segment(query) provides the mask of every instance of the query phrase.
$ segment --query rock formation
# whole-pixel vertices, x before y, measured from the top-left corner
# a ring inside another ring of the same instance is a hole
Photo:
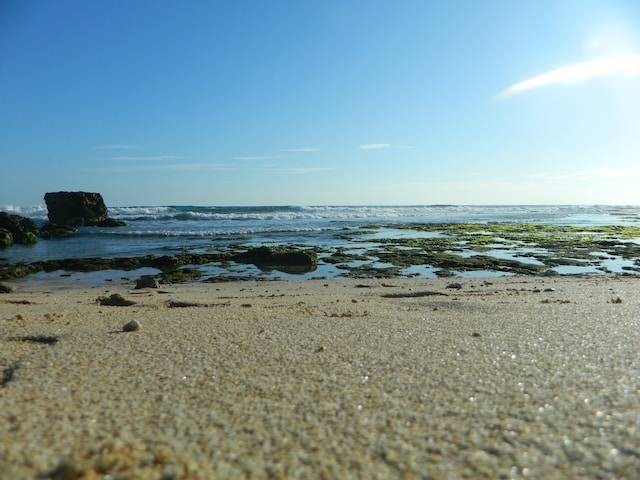
[[[108,217],[108,211],[103,199],[99,193],[80,192],[50,192],[45,195],[45,201],[47,205],[49,221],[53,224],[69,226],[93,226],[108,227],[125,226],[124,222],[117,220]]]

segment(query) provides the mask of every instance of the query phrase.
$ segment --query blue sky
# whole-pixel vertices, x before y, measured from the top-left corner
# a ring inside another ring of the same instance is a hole
[[[640,4],[636,1],[401,1],[119,1],[89,2],[81,0],[31,1],[1,0],[0,9],[0,205],[33,205],[41,203],[44,192],[63,189],[101,191],[110,205],[196,204],[207,205],[296,204],[555,203],[640,203]]]

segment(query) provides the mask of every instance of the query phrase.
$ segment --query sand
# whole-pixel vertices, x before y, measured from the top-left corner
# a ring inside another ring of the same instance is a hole
[[[515,277],[489,280],[460,280],[462,290],[447,289],[448,280],[256,282],[170,286],[157,291],[131,291],[122,286],[64,288],[24,287],[0,299],[0,478],[300,478],[640,478],[640,278],[606,277],[554,278]],[[95,298],[116,292],[139,303],[128,307],[100,306]],[[183,308],[168,308],[168,300],[207,304]],[[138,331],[121,333],[122,326],[132,319],[141,323]],[[382,295],[423,292],[414,298],[389,298]]]

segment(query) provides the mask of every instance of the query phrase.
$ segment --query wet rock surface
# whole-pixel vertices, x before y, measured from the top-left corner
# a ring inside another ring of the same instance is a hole
[[[159,283],[155,276],[151,275],[146,275],[141,277],[137,280],[134,289],[155,289],[159,288]]]
[[[54,224],[49,222],[44,225],[40,229],[39,233],[41,238],[48,240],[66,238],[73,235],[78,232],[76,228],[64,225],[60,225]]]
[[[317,265],[317,254],[310,250],[303,251],[285,247],[262,247],[251,248],[245,252],[234,255],[230,258],[236,262],[253,264],[261,268],[270,267],[286,271],[311,271],[315,269]]]

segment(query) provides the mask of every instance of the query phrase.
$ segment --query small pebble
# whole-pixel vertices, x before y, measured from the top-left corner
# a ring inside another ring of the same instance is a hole
[[[122,327],[122,332],[132,332],[137,331],[139,330],[141,325],[140,324],[137,320],[132,320],[128,322]]]

